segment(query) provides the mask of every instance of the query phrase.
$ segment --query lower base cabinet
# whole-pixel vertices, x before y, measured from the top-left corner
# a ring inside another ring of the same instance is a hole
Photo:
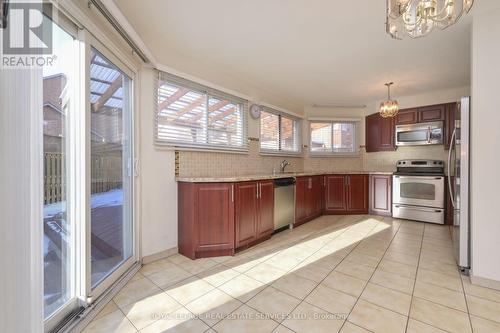
[[[312,176],[310,177],[297,177],[295,187],[295,221],[294,226],[297,226],[312,220],[322,215],[323,208],[324,178],[323,176]]]
[[[370,206],[369,213],[373,215],[388,216],[392,216],[392,176],[384,174],[383,175],[373,174],[370,177],[370,183],[369,187],[370,191]]]
[[[350,175],[329,175],[325,176],[325,181],[324,210],[326,214],[335,214],[339,215],[348,214],[368,214],[368,175],[362,174],[352,174]]]

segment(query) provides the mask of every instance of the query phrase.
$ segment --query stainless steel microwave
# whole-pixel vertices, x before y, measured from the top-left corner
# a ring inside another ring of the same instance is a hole
[[[429,145],[443,144],[443,121],[436,121],[438,122],[419,123],[415,124],[403,125],[396,125],[395,138],[396,146],[406,146]]]

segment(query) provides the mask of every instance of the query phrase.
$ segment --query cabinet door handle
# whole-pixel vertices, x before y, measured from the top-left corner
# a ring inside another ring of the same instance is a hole
[[[234,202],[234,184],[232,184],[231,187],[231,202]]]

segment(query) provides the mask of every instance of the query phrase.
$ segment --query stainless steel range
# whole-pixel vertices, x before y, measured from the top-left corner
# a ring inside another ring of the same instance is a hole
[[[401,160],[397,162],[397,171],[393,176],[393,217],[442,224],[444,224],[445,190],[444,162],[435,160]]]

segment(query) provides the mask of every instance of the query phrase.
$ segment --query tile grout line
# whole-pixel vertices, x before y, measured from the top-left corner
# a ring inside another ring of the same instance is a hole
[[[469,307],[469,302],[467,296],[462,278],[462,276],[460,276],[460,280],[463,291],[463,293],[465,301],[467,312],[469,320],[471,331],[472,332],[474,332],[471,315]]]
[[[357,298],[356,301],[352,307],[346,319],[341,327],[339,331],[342,330],[345,325],[346,322],[348,322],[348,318],[352,313],[355,307],[358,303],[363,293],[370,282],[371,279],[375,273],[384,257],[387,252],[388,249],[392,243],[394,239],[398,233],[401,227],[402,222],[399,222],[397,231],[394,234],[391,238],[391,240],[388,245],[388,246],[384,252],[377,265],[367,281],[367,282],[363,288],[363,289]],[[395,312],[391,310],[391,312],[398,313],[396,312]]]
[[[407,333],[409,324],[411,311],[413,302],[415,296],[414,295],[417,281],[418,271],[419,270],[421,257],[423,245],[423,240],[425,236],[426,225],[424,223],[424,226],[420,243],[420,249],[418,257],[417,265],[415,273],[414,282],[411,295],[410,304],[408,312],[407,321],[405,331]]]

